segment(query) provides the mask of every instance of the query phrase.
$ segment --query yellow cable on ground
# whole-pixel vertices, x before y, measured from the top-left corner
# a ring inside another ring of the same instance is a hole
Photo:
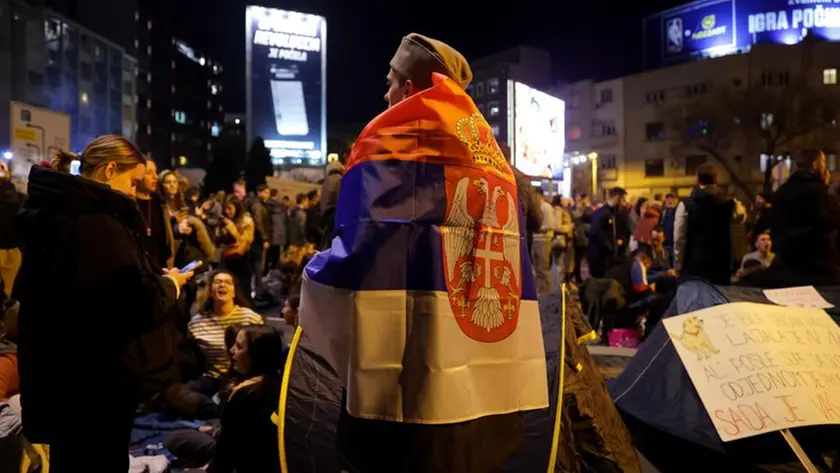
[[[302,332],[302,327],[298,325],[295,330],[289,349],[282,379],[279,405],[277,415],[278,436],[281,473],[288,473],[285,443],[285,429],[286,409],[290,379],[294,357],[299,343]]]
[[[561,431],[561,418],[564,387],[565,350],[566,310],[566,284],[561,285],[561,338],[560,342],[561,346],[560,354],[559,381],[555,422],[548,468],[546,473],[554,473],[556,464],[559,443]]]

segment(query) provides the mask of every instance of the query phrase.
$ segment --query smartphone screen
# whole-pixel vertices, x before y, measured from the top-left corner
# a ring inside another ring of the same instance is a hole
[[[195,269],[203,263],[199,260],[194,260],[179,270],[180,273],[185,273],[191,271]]]

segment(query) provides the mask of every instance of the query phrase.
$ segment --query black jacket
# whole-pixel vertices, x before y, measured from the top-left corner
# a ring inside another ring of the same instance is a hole
[[[34,443],[47,443],[74,418],[73,412],[85,411],[91,425],[105,421],[145,396],[161,390],[178,374],[175,363],[176,338],[172,317],[176,304],[176,287],[173,281],[159,275],[142,246],[140,234],[145,229],[134,200],[94,181],[34,166],[29,175],[29,198],[18,221],[22,236],[27,243],[13,295],[20,301],[19,328],[19,366],[27,437]]]
[[[277,427],[272,421],[272,415],[276,412],[280,395],[281,380],[279,374],[274,376],[255,378],[246,381],[235,387],[222,411],[221,422],[221,432],[217,440],[216,448],[207,471],[213,473],[280,473],[278,431]]]
[[[773,217],[771,234],[776,255],[772,266],[812,275],[815,284],[840,284],[840,254],[837,247],[837,237],[840,226],[840,205],[834,196],[829,195],[827,186],[820,176],[806,171],[797,171],[775,192],[773,204]]]
[[[589,247],[597,249],[597,253],[604,257],[614,256],[619,255],[624,248],[629,244],[629,239],[631,234],[629,224],[626,213],[620,209],[607,205],[603,205],[594,212],[592,217],[589,234]],[[617,240],[622,240],[621,247],[617,246]]]
[[[715,185],[702,188],[695,188],[689,198],[682,201],[686,211],[686,241],[681,276],[685,278],[691,277],[702,278],[719,285],[729,285],[733,258],[732,235],[732,225],[736,202]]]

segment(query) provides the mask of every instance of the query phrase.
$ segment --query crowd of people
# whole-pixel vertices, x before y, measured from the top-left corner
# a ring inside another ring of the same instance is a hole
[[[796,171],[777,191],[760,193],[748,207],[724,190],[714,166],[708,164],[698,167],[696,184],[689,195],[682,199],[672,193],[639,198],[631,205],[623,188],[608,189],[605,201],[593,205],[585,193],[570,199],[555,195],[550,204],[544,194],[540,202],[541,225],[533,234],[532,256],[538,290],[543,294],[555,290],[564,282],[575,289],[585,281],[581,269],[587,269],[589,283],[581,287],[582,296],[587,287],[598,287],[597,293],[586,297],[599,297],[609,287],[592,284],[594,280],[608,279],[619,285],[624,296],[623,305],[637,309],[624,312],[610,328],[619,328],[617,333],[634,332],[643,326],[650,331],[667,305],[654,303],[661,299],[669,302],[679,281],[696,278],[720,285],[738,284],[765,287],[782,287],[811,284],[824,285],[840,283],[838,252],[833,236],[840,213],[837,196],[829,191],[825,155],[817,150],[803,150],[796,159]],[[616,339],[623,343],[637,344],[639,337]]]
[[[0,161],[0,278],[3,314],[0,330],[0,418],[10,409],[25,420],[16,424],[29,444],[50,445],[49,462],[52,473],[84,471],[127,471],[132,462],[125,451],[137,412],[158,412],[174,418],[201,420],[200,428],[172,431],[164,445],[182,465],[213,472],[274,473],[280,471],[275,417],[288,345],[277,325],[263,314],[272,306],[281,307],[282,325],[297,326],[303,269],[317,251],[330,246],[343,169],[330,165],[321,191],[284,197],[262,183],[249,192],[248,183],[237,180],[230,191],[208,195],[175,170],[161,171],[133,142],[118,136],[101,136],[77,155],[61,151],[48,163],[31,168],[25,195],[11,184],[8,167]],[[762,194],[749,210],[725,191],[712,165],[699,166],[696,185],[685,199],[672,194],[628,202],[625,189],[609,188],[602,202],[593,203],[586,194],[548,199],[519,172],[503,164],[498,172],[514,175],[538,293],[547,295],[566,283],[584,302],[615,292],[623,299],[620,310],[594,324],[612,344],[632,344],[627,331],[651,329],[681,281],[696,278],[720,285],[739,284],[762,287],[840,284],[840,254],[835,237],[840,226],[840,203],[829,190],[825,158],[822,152],[805,150],[796,156],[796,172],[773,194]],[[497,454],[481,471],[495,471],[518,448],[522,436],[519,412],[406,429],[438,454],[414,453],[429,465],[468,463]],[[464,58],[448,45],[417,35],[406,37],[391,65],[387,102],[395,105],[445,79],[451,97],[462,97],[472,75]],[[487,276],[481,292],[498,294]],[[397,431],[367,427],[387,438]],[[496,276],[510,287],[511,271]],[[79,176],[69,173],[74,160],[79,162]],[[414,471],[456,471],[429,466]],[[473,173],[488,172],[476,164]],[[510,391],[507,401],[522,393]]]
[[[296,326],[302,268],[325,240],[318,190],[288,198],[262,184],[249,194],[245,181],[235,181],[231,191],[205,195],[178,171],[162,171],[132,143],[119,136],[103,136],[90,143],[80,155],[60,151],[51,162],[32,167],[24,194],[14,186],[7,164],[0,162],[0,303],[3,324],[0,328],[0,400],[26,413],[22,428],[29,442],[51,445],[50,462],[53,471],[77,471],[88,433],[100,439],[102,465],[120,465],[126,463],[125,446],[136,412],[161,411],[173,417],[207,420],[207,426],[199,431],[174,432],[167,445],[184,464],[216,471],[277,471],[276,426],[269,421],[276,407],[286,346],[280,329],[254,310],[281,312],[283,325]],[[73,160],[82,162],[78,176],[69,173]],[[83,375],[84,387],[78,386],[79,368],[96,376]]]

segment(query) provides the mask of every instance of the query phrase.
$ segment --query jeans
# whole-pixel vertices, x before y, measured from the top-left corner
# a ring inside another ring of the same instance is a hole
[[[552,279],[551,274],[551,241],[534,238],[531,254],[532,263],[535,273],[535,278],[537,293],[541,295],[551,292]]]
[[[176,457],[187,467],[201,467],[209,463],[214,455],[217,443],[215,438],[208,433],[201,432],[197,430],[188,430],[177,430],[168,435],[164,443],[165,448],[171,452]]]
[[[219,407],[211,398],[215,393],[206,394],[198,389],[204,386],[197,386],[193,383],[202,379],[190,381],[186,384],[179,384],[171,386],[164,394],[164,401],[166,406],[167,412],[177,417],[182,417],[200,419],[210,419],[219,417]]]

